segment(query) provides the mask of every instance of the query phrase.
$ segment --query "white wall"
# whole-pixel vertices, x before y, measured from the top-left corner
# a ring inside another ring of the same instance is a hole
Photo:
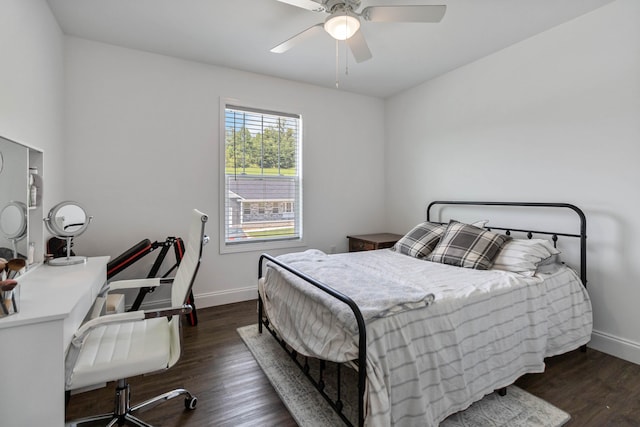
[[[63,89],[63,36],[46,2],[31,0],[3,0],[0,6],[0,135],[13,140],[45,151],[44,166],[46,177],[46,188],[44,193],[44,206],[46,210],[59,199],[62,193],[62,178],[64,169],[62,161]]]
[[[235,97],[243,101],[281,105],[301,112],[305,119],[305,230],[309,247],[346,249],[345,234],[385,230],[402,232],[423,218],[425,203],[437,198],[566,201],[579,205],[587,212],[589,239],[589,291],[593,299],[595,328],[592,346],[640,364],[640,311],[635,307],[640,298],[639,227],[634,215],[640,209],[638,156],[640,132],[640,2],[621,0],[392,98],[383,104],[381,100],[69,38],[64,39],[44,1],[5,0],[0,7],[0,50],[4,56],[0,70],[0,135],[45,150],[45,210],[62,198],[80,200],[96,218],[85,235],[76,240],[76,251],[89,255],[109,254],[114,256],[142,238],[158,239],[186,233],[186,210],[196,206],[211,214],[210,235],[217,240],[219,96]],[[219,304],[255,295],[256,253],[220,255],[216,244],[209,245],[195,290],[201,306]]]
[[[219,199],[219,97],[231,97],[258,107],[269,106],[303,114],[304,230],[307,245],[329,251],[333,245],[337,251],[347,251],[346,234],[379,231],[384,224],[384,105],[382,100],[318,87],[121,48],[71,37],[66,39],[66,119],[68,167],[67,197],[82,202],[95,219],[85,234],[76,239],[76,251],[89,255],[109,254],[114,257],[143,238],[162,240],[168,236],[186,236],[189,210],[196,207],[211,215],[207,232],[214,240],[206,249],[194,291],[198,305],[207,306],[256,297],[257,252],[220,255],[218,242]],[[136,274],[137,265],[133,270],[122,273],[123,277]]]
[[[427,201],[438,199],[561,201],[575,203],[586,212],[588,226],[588,277],[594,312],[594,334],[591,346],[640,364],[640,262],[640,224],[636,218],[640,209],[640,167],[640,3],[635,0],[619,0],[607,6],[391,98],[386,103],[387,205],[389,209],[389,228],[401,233],[422,219]]]

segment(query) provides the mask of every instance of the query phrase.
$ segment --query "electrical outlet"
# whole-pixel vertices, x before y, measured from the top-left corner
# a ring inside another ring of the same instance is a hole
[[[337,246],[334,245],[330,246],[330,252],[331,254],[335,254],[336,252],[336,247]]]

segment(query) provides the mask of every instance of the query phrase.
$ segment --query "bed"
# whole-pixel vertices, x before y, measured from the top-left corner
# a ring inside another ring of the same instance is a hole
[[[314,249],[275,257],[263,253],[259,261],[259,328],[266,326],[305,372],[309,373],[309,358],[320,359],[319,378],[310,379],[346,423],[372,426],[405,425],[436,426],[449,415],[461,410],[495,390],[503,390],[523,374],[544,371],[544,358],[584,347],[590,338],[592,323],[591,306],[586,289],[586,220],[581,210],[571,204],[497,202],[435,201],[427,208],[427,221],[413,228],[391,249],[330,255]],[[432,220],[432,211],[444,206],[479,206],[573,211],[578,215],[577,232],[559,232],[494,226],[491,221],[469,224],[454,220]],[[344,414],[340,369],[343,364],[357,372],[357,417],[354,421]],[[577,239],[579,250],[577,273],[561,261],[558,239]],[[323,374],[325,361],[338,363],[337,392],[330,398],[327,394]]]

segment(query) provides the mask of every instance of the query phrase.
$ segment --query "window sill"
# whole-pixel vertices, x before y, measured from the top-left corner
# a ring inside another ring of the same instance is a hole
[[[224,242],[220,242],[220,253],[223,254],[242,253],[247,252],[262,252],[270,250],[296,248],[307,246],[303,239],[297,239],[295,240],[291,240],[264,242],[246,242],[234,244],[228,244]]]

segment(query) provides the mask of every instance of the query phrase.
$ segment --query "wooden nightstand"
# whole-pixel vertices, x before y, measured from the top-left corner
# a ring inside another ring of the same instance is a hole
[[[378,233],[374,234],[358,235],[346,236],[349,240],[349,252],[373,250],[388,248],[392,247],[403,236],[391,233]]]

